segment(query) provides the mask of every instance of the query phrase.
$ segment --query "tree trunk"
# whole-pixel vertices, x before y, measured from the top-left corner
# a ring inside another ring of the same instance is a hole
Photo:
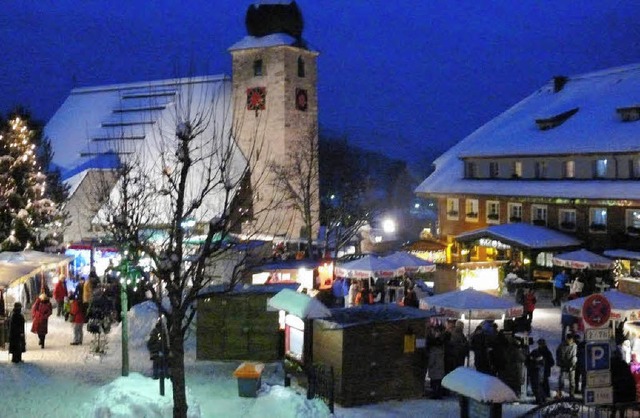
[[[173,387],[173,418],[186,418],[188,407],[186,397],[185,366],[184,368],[184,339],[181,331],[182,317],[177,320],[173,318],[170,331],[170,350],[169,361],[172,385]]]

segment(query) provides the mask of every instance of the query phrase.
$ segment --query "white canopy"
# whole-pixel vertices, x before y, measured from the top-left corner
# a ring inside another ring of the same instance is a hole
[[[402,274],[399,268],[381,258],[375,256],[370,254],[356,260],[351,261],[336,267],[335,271],[337,276],[351,278],[359,278],[364,279],[372,277],[385,277],[390,278]]]
[[[513,390],[498,378],[487,374],[482,373],[470,368],[464,367],[458,367],[443,378],[442,385],[446,388],[452,391],[481,402],[492,403],[504,403],[517,401],[518,397]]]
[[[622,320],[626,318],[630,321],[635,321],[640,320],[640,298],[635,296],[624,293],[617,290],[611,290],[600,293],[607,298],[611,306],[611,312],[610,319],[615,320]],[[562,306],[562,312],[573,316],[581,318],[583,305],[587,297],[582,297],[566,302]]]
[[[552,260],[553,264],[557,266],[578,269],[606,270],[611,269],[613,265],[613,261],[610,259],[599,255],[584,249],[555,255]]]
[[[267,305],[272,308],[285,311],[302,319],[325,318],[331,316],[330,310],[322,303],[318,300],[307,295],[290,289],[283,289],[270,299],[268,300]]]
[[[502,317],[509,318],[521,316],[523,312],[522,306],[514,301],[501,298],[472,288],[464,289],[445,293],[420,299],[420,308],[433,311],[444,316],[458,318],[463,314],[469,319],[502,319]]]
[[[383,260],[388,262],[404,272],[416,272],[420,273],[433,272],[436,268],[435,264],[409,253],[401,251],[398,251],[390,255],[380,258]]]
[[[34,263],[20,262],[10,262],[0,261],[0,287],[6,287],[11,285],[12,283],[21,279],[30,277],[38,273],[41,269],[39,265]]]
[[[33,276],[43,269],[55,268],[71,261],[73,256],[61,254],[54,254],[30,250],[13,252],[9,251],[0,252],[0,286],[6,287],[17,281]]]

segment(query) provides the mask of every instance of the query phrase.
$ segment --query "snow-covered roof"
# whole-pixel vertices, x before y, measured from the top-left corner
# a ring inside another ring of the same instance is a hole
[[[573,237],[551,229],[540,226],[524,223],[512,223],[489,226],[485,228],[466,232],[456,236],[456,241],[466,242],[476,240],[480,238],[489,238],[498,240],[504,243],[522,248],[543,249],[571,247],[578,247],[582,242]]]
[[[633,199],[640,195],[640,182],[615,180],[556,181],[464,179],[463,157],[515,157],[636,152],[640,152],[640,142],[638,138],[639,122],[622,122],[616,112],[618,108],[638,106],[640,94],[640,63],[571,77],[559,92],[554,92],[554,83],[551,81],[520,102],[472,133],[435,160],[435,171],[416,188],[416,193],[439,194],[469,193],[474,194],[582,198],[601,199],[612,198]],[[580,110],[554,129],[542,130],[536,125],[536,119],[548,119],[575,108]]]
[[[232,45],[228,50],[231,51],[256,48],[263,48],[279,46],[298,46],[301,42],[294,37],[285,33],[276,33],[258,37],[249,35]]]
[[[402,307],[395,304],[375,304],[371,305],[364,305],[348,308],[340,308],[331,310],[332,317],[317,321],[324,329],[340,329],[374,323],[389,322],[416,319],[425,319],[439,315],[432,312],[411,307]]]
[[[622,249],[617,249],[611,250],[604,251],[604,255],[611,258],[617,259],[640,260],[640,252],[631,251]]]
[[[597,270],[607,270],[613,267],[613,261],[606,257],[601,256],[585,249],[579,249],[579,250],[558,254],[553,257],[552,261],[554,265],[574,269],[585,269],[587,268]]]
[[[119,162],[134,159],[133,165],[152,179],[146,186],[162,189],[163,170],[162,161],[173,158],[177,130],[185,118],[193,119],[201,116],[205,121],[202,126],[203,130],[192,144],[202,153],[208,152],[206,147],[217,147],[218,158],[230,158],[224,165],[229,168],[226,184],[236,185],[247,163],[230,133],[233,117],[231,80],[224,76],[204,76],[74,89],[46,126],[45,133],[50,139],[54,150],[53,163],[60,167],[72,186],[76,188],[84,173],[89,170],[115,168]],[[199,195],[211,164],[218,164],[213,159],[201,158],[191,169],[185,201],[191,202]],[[219,215],[224,204],[222,186],[207,195],[204,202],[193,216],[197,219],[207,220]],[[163,224],[168,223],[169,196],[159,196],[154,202],[152,218],[154,223]],[[108,215],[104,207],[93,222],[100,222]],[[112,202],[117,202],[119,198],[117,185],[110,195]]]

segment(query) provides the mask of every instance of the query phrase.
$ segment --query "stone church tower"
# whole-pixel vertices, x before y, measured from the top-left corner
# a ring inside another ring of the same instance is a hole
[[[282,200],[283,191],[273,186],[275,177],[269,166],[274,162],[281,165],[290,161],[288,153],[300,143],[300,139],[314,135],[317,143],[318,126],[317,75],[317,52],[309,49],[302,37],[303,23],[301,13],[295,1],[288,2],[263,0],[250,5],[246,15],[247,36],[229,48],[232,58],[234,134],[245,156],[250,160],[252,171],[250,180],[253,197],[253,222],[243,225],[243,232],[264,232],[289,238],[299,238],[304,225],[302,215],[289,204],[276,204]],[[319,209],[318,186],[319,179],[315,176],[313,187],[316,191],[312,210],[314,214],[313,237],[317,236],[317,223]]]

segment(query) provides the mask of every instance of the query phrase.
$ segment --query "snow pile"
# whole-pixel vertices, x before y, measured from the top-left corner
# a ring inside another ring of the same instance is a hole
[[[515,392],[499,379],[499,378],[479,372],[474,369],[463,367],[459,367],[446,375],[442,381],[442,385],[450,390],[478,401],[490,403],[499,403],[514,402],[519,400]]]
[[[165,397],[159,396],[158,382],[145,377],[138,373],[133,373],[126,377],[120,377],[101,388],[93,399],[91,403],[89,416],[97,418],[123,418],[136,417],[159,418],[172,416],[173,411],[172,392],[172,386],[170,380],[165,380]],[[201,418],[200,405],[193,398],[187,389],[188,418]]]

